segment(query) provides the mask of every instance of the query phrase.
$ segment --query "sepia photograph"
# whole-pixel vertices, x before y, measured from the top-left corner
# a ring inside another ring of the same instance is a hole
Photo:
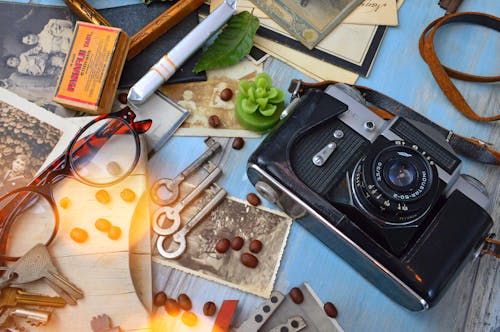
[[[255,64],[251,61],[245,60],[237,64],[226,68],[210,70],[207,74],[207,81],[203,82],[199,82],[172,84],[163,85],[159,90],[165,95],[184,108],[190,111],[191,115],[186,119],[182,125],[174,134],[178,136],[204,136],[233,137],[237,136],[244,137],[260,137],[260,135],[245,129],[240,125],[235,116],[235,102],[238,89],[238,81],[244,79],[252,81],[258,73],[262,71],[262,64]],[[212,115],[217,115],[220,120],[220,124],[216,129],[210,126],[208,119]],[[222,90],[229,88],[233,93],[232,98],[228,100],[222,100],[220,96]]]
[[[60,7],[1,2],[0,7],[0,43],[2,58],[0,64],[0,87],[7,89],[52,112],[65,117],[78,115],[78,113],[65,109],[52,101],[59,76],[63,68],[66,56],[71,46],[74,24],[74,19],[67,8]]]
[[[43,111],[35,105],[6,90],[0,88],[0,195],[6,194],[12,190],[29,184],[41,167],[62,152],[78,128],[53,114]]]
[[[156,243],[153,243],[153,261],[210,280],[263,297],[268,297],[271,293],[290,229],[292,220],[284,213],[259,206],[252,206],[248,202],[231,197],[226,196],[216,208],[194,228],[186,235],[187,247],[184,253],[178,259],[166,259],[159,254],[156,248]],[[245,265],[239,260],[244,253],[250,253],[249,245],[252,240],[259,240],[262,244],[261,251],[253,254],[259,262],[254,269]],[[212,197],[210,193],[206,193],[184,212],[181,213],[181,224],[187,222],[201,207],[206,205]],[[243,247],[239,250],[230,249],[224,253],[216,252],[216,246],[219,240],[225,238],[231,240],[237,236],[244,239]],[[164,248],[168,251],[174,251],[177,246],[167,239],[164,244]]]

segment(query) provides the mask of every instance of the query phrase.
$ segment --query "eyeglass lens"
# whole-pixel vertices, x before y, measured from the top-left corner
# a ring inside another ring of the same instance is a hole
[[[2,209],[2,222],[8,222],[12,225],[8,234],[6,256],[17,257],[21,256],[37,243],[46,243],[49,239],[55,226],[56,218],[52,207],[48,200],[43,196],[33,191],[23,191],[23,192],[7,195],[0,203],[0,209]]]
[[[96,122],[81,134],[76,142],[70,149],[70,162],[74,170],[80,178],[89,183],[100,184],[104,184],[111,183],[127,175],[131,172],[138,153],[136,143],[136,137],[133,131],[127,123],[115,118],[107,118]]]

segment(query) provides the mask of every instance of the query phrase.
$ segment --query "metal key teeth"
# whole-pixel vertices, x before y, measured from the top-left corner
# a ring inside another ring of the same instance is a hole
[[[211,161],[208,161],[204,164],[203,169],[210,173],[211,172],[218,166]]]
[[[211,194],[212,195],[218,194],[217,193],[218,191],[222,189],[221,188],[217,183],[213,183],[210,187],[206,189],[207,193]]]

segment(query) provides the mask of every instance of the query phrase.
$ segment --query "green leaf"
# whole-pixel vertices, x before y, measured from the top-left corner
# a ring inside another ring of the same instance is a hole
[[[240,80],[238,83],[238,88],[239,92],[246,96],[248,95],[248,90],[251,86],[251,84],[249,81],[245,80]]]
[[[259,105],[250,100],[245,98],[245,99],[242,100],[242,109],[245,113],[249,113],[249,114],[253,113],[258,109]]]
[[[285,97],[285,93],[284,91],[280,89],[276,89],[278,93],[277,96],[271,99],[269,99],[269,103],[276,104],[283,102]]]
[[[216,39],[201,56],[194,69],[195,73],[210,69],[224,67],[238,63],[243,57],[249,53],[253,45],[253,38],[259,26],[259,19],[247,11],[244,11],[240,13],[231,17],[231,18]]]

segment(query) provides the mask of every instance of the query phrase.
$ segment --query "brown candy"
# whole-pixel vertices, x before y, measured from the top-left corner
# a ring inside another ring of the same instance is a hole
[[[220,126],[220,118],[216,115],[212,115],[208,118],[208,122],[211,127],[216,128]]]
[[[189,311],[185,311],[187,312],[184,312],[181,318],[182,322],[187,326],[192,327],[196,325],[197,325],[198,319],[197,315],[194,313]]]
[[[300,288],[296,287],[295,287],[290,290],[289,294],[293,302],[297,304],[301,304],[303,302],[304,298],[303,294]]]
[[[159,292],[154,295],[153,302],[155,306],[160,306],[165,305],[167,299],[167,295],[162,291],[160,292]]]
[[[217,307],[215,303],[210,301],[209,301],[205,303],[203,307],[203,311],[204,315],[209,317],[214,316],[217,310]]]
[[[179,305],[183,310],[187,311],[191,310],[192,306],[192,304],[191,300],[188,295],[187,295],[183,293],[179,295],[177,300]]]
[[[260,204],[261,202],[260,198],[254,193],[249,193],[246,198],[249,203],[254,206],[256,206]]]
[[[253,253],[257,254],[258,253],[262,250],[263,245],[262,242],[256,239],[255,239],[253,240],[252,240],[249,246],[249,250]]]
[[[235,137],[232,144],[232,148],[238,150],[242,149],[244,145],[244,141],[243,138],[239,137]]]
[[[121,234],[121,228],[117,226],[111,226],[108,232],[108,237],[113,240],[116,240],[120,238]]]
[[[95,228],[102,232],[109,232],[109,231],[111,227],[112,226],[110,221],[104,218],[100,218],[95,221]]]
[[[231,242],[231,248],[234,250],[238,251],[243,247],[244,243],[244,239],[242,237],[238,236],[236,236]]]
[[[116,162],[115,161],[111,161],[106,165],[106,169],[109,174],[113,176],[118,176],[122,174],[122,169],[120,165]]]
[[[71,202],[69,198],[70,197],[64,197],[59,201],[59,206],[60,204],[61,208],[66,209],[68,208]]]
[[[227,88],[226,88],[221,91],[220,96],[221,100],[226,101],[230,100],[231,99],[233,95],[233,91],[231,89]]]
[[[215,248],[218,253],[226,253],[230,246],[230,242],[228,239],[224,238],[221,238],[217,243]]]
[[[127,93],[123,92],[121,93],[119,93],[117,98],[120,103],[123,104],[127,104],[127,103],[128,98]]]
[[[135,192],[132,190],[127,188],[123,190],[122,190],[120,194],[121,198],[126,202],[132,202],[135,200],[136,196]]]
[[[249,253],[245,253],[241,255],[240,260],[242,264],[250,268],[254,268],[257,267],[258,263],[258,259],[253,255]]]
[[[108,204],[111,200],[111,198],[109,194],[106,190],[102,189],[96,192],[95,196],[98,202],[102,204]]]
[[[70,237],[76,242],[81,243],[85,242],[88,238],[88,233],[83,229],[76,227],[70,231]]]
[[[178,316],[180,312],[180,308],[179,305],[175,299],[168,298],[165,303],[165,309],[167,313],[171,316]]]
[[[324,305],[324,310],[327,316],[331,317],[332,318],[336,318],[338,314],[338,312],[335,306],[330,302],[326,302]]]

